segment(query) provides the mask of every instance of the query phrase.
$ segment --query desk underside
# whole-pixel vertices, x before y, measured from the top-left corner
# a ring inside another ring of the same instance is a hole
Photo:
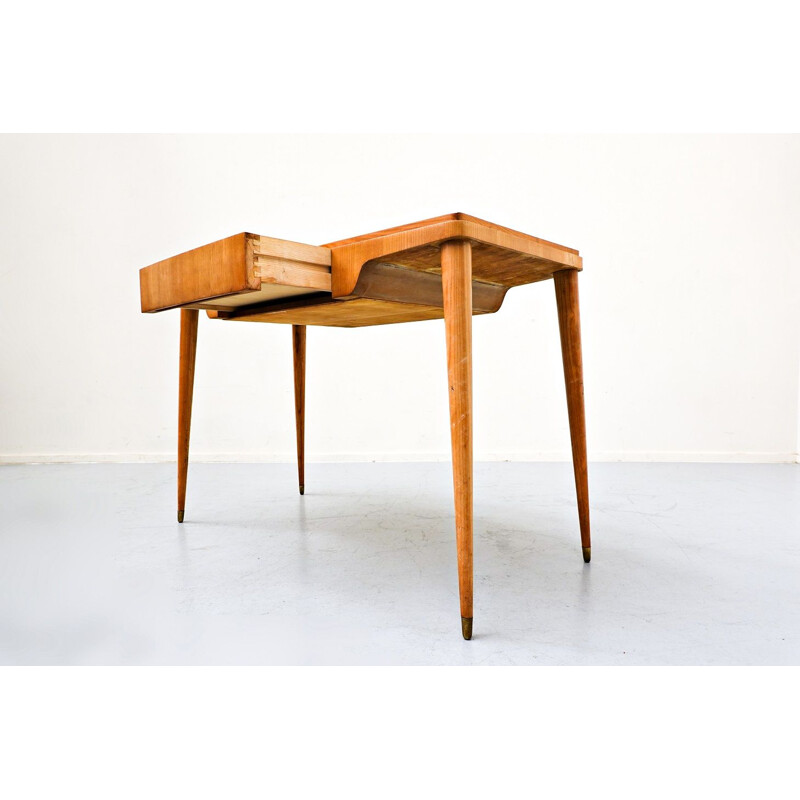
[[[304,325],[355,327],[443,318],[440,258],[441,242],[456,239],[468,239],[472,246],[473,314],[497,312],[509,287],[548,279],[558,270],[583,268],[578,252],[458,213],[318,247],[246,233],[233,236],[146,267],[140,271],[142,311],[152,312],[175,308],[205,309],[212,318]]]

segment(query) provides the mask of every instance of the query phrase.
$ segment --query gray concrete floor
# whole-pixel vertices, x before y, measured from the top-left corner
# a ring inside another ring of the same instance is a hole
[[[593,464],[590,471],[593,521],[593,563],[582,563],[570,465],[497,463],[476,465],[475,636],[465,643],[460,634],[449,464],[310,464],[305,498],[297,495],[293,465],[192,464],[185,524],[175,522],[175,465],[55,465],[0,467],[0,664],[800,664],[800,467],[792,465],[676,464]]]

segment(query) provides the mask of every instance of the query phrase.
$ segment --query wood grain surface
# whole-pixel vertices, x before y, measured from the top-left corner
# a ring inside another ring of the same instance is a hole
[[[206,310],[210,319],[291,324],[299,494],[304,494],[306,325],[356,327],[445,318],[458,580],[463,637],[470,640],[473,630],[473,444],[472,315],[497,312],[509,287],[553,278],[557,304],[583,557],[587,563],[591,557],[588,481],[578,283],[582,262],[578,251],[458,212],[318,246],[241,233],[140,269],[141,305],[145,312],[181,307],[178,442],[178,520],[184,519],[199,308]]]
[[[561,342],[573,460],[574,473],[578,505],[579,521],[584,561],[589,563],[591,555],[590,521],[586,435],[581,338],[578,287],[578,277],[576,272],[568,270],[555,273],[554,278]]]
[[[578,251],[458,212],[318,246],[247,233],[232,236],[140,269],[142,311],[151,312],[177,307],[209,310],[214,318],[307,325],[334,325],[346,327],[425,320],[443,316],[441,250],[444,242],[457,240],[471,242],[473,312],[492,313],[499,309],[508,288],[549,278],[557,271],[583,268]],[[329,300],[375,301],[323,306],[319,299],[325,293]],[[307,304],[305,313],[297,310]]]
[[[439,249],[443,241],[454,239],[466,239],[485,246],[473,254],[473,279],[508,286],[519,285],[544,279],[558,270],[583,268],[580,257],[574,250],[463,214],[456,213],[328,244],[332,254],[332,295],[341,298],[353,295],[363,268],[371,262],[385,262],[423,271],[439,271]]]
[[[296,426],[296,438],[298,477],[299,492],[302,496],[305,490],[304,469],[305,435],[305,390],[306,344],[306,326],[293,325],[292,330],[294,381],[294,391]]]
[[[184,514],[188,469],[190,437],[197,336],[199,311],[182,308],[181,313],[179,367],[178,447],[178,455],[177,510],[178,522],[183,522]]]
[[[472,377],[471,248],[469,241],[448,241],[443,246],[441,252],[447,359],[453,477],[459,588],[463,637],[468,640],[472,637],[473,606],[473,462]]]

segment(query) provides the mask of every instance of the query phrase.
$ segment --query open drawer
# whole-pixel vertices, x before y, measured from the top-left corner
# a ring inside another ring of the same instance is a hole
[[[472,276],[471,309],[473,314],[496,313],[510,287],[551,279],[558,270],[583,268],[578,251],[463,214],[455,213],[319,246],[245,233],[229,237],[140,269],[141,302],[144,313],[174,308],[205,309],[211,318],[257,322],[355,327],[442,318],[444,314],[441,251],[443,242],[458,240],[470,242],[469,268]]]
[[[140,270],[141,307],[143,312],[154,312],[177,307],[223,311],[311,294],[331,291],[331,249],[246,233],[241,233],[158,262]]]

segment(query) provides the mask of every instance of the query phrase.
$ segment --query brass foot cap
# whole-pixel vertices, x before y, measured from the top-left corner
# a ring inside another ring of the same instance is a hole
[[[305,490],[304,484],[300,484],[299,487],[299,491],[300,495],[304,495],[304,488]]]
[[[591,560],[591,547],[584,547],[582,548],[583,552],[583,559],[585,563],[589,563]]]
[[[184,519],[184,510],[178,510],[177,515],[177,519],[179,523],[183,523]]]
[[[472,637],[473,622],[473,618],[469,618],[461,617],[462,625],[462,635],[465,640],[470,640]]]

